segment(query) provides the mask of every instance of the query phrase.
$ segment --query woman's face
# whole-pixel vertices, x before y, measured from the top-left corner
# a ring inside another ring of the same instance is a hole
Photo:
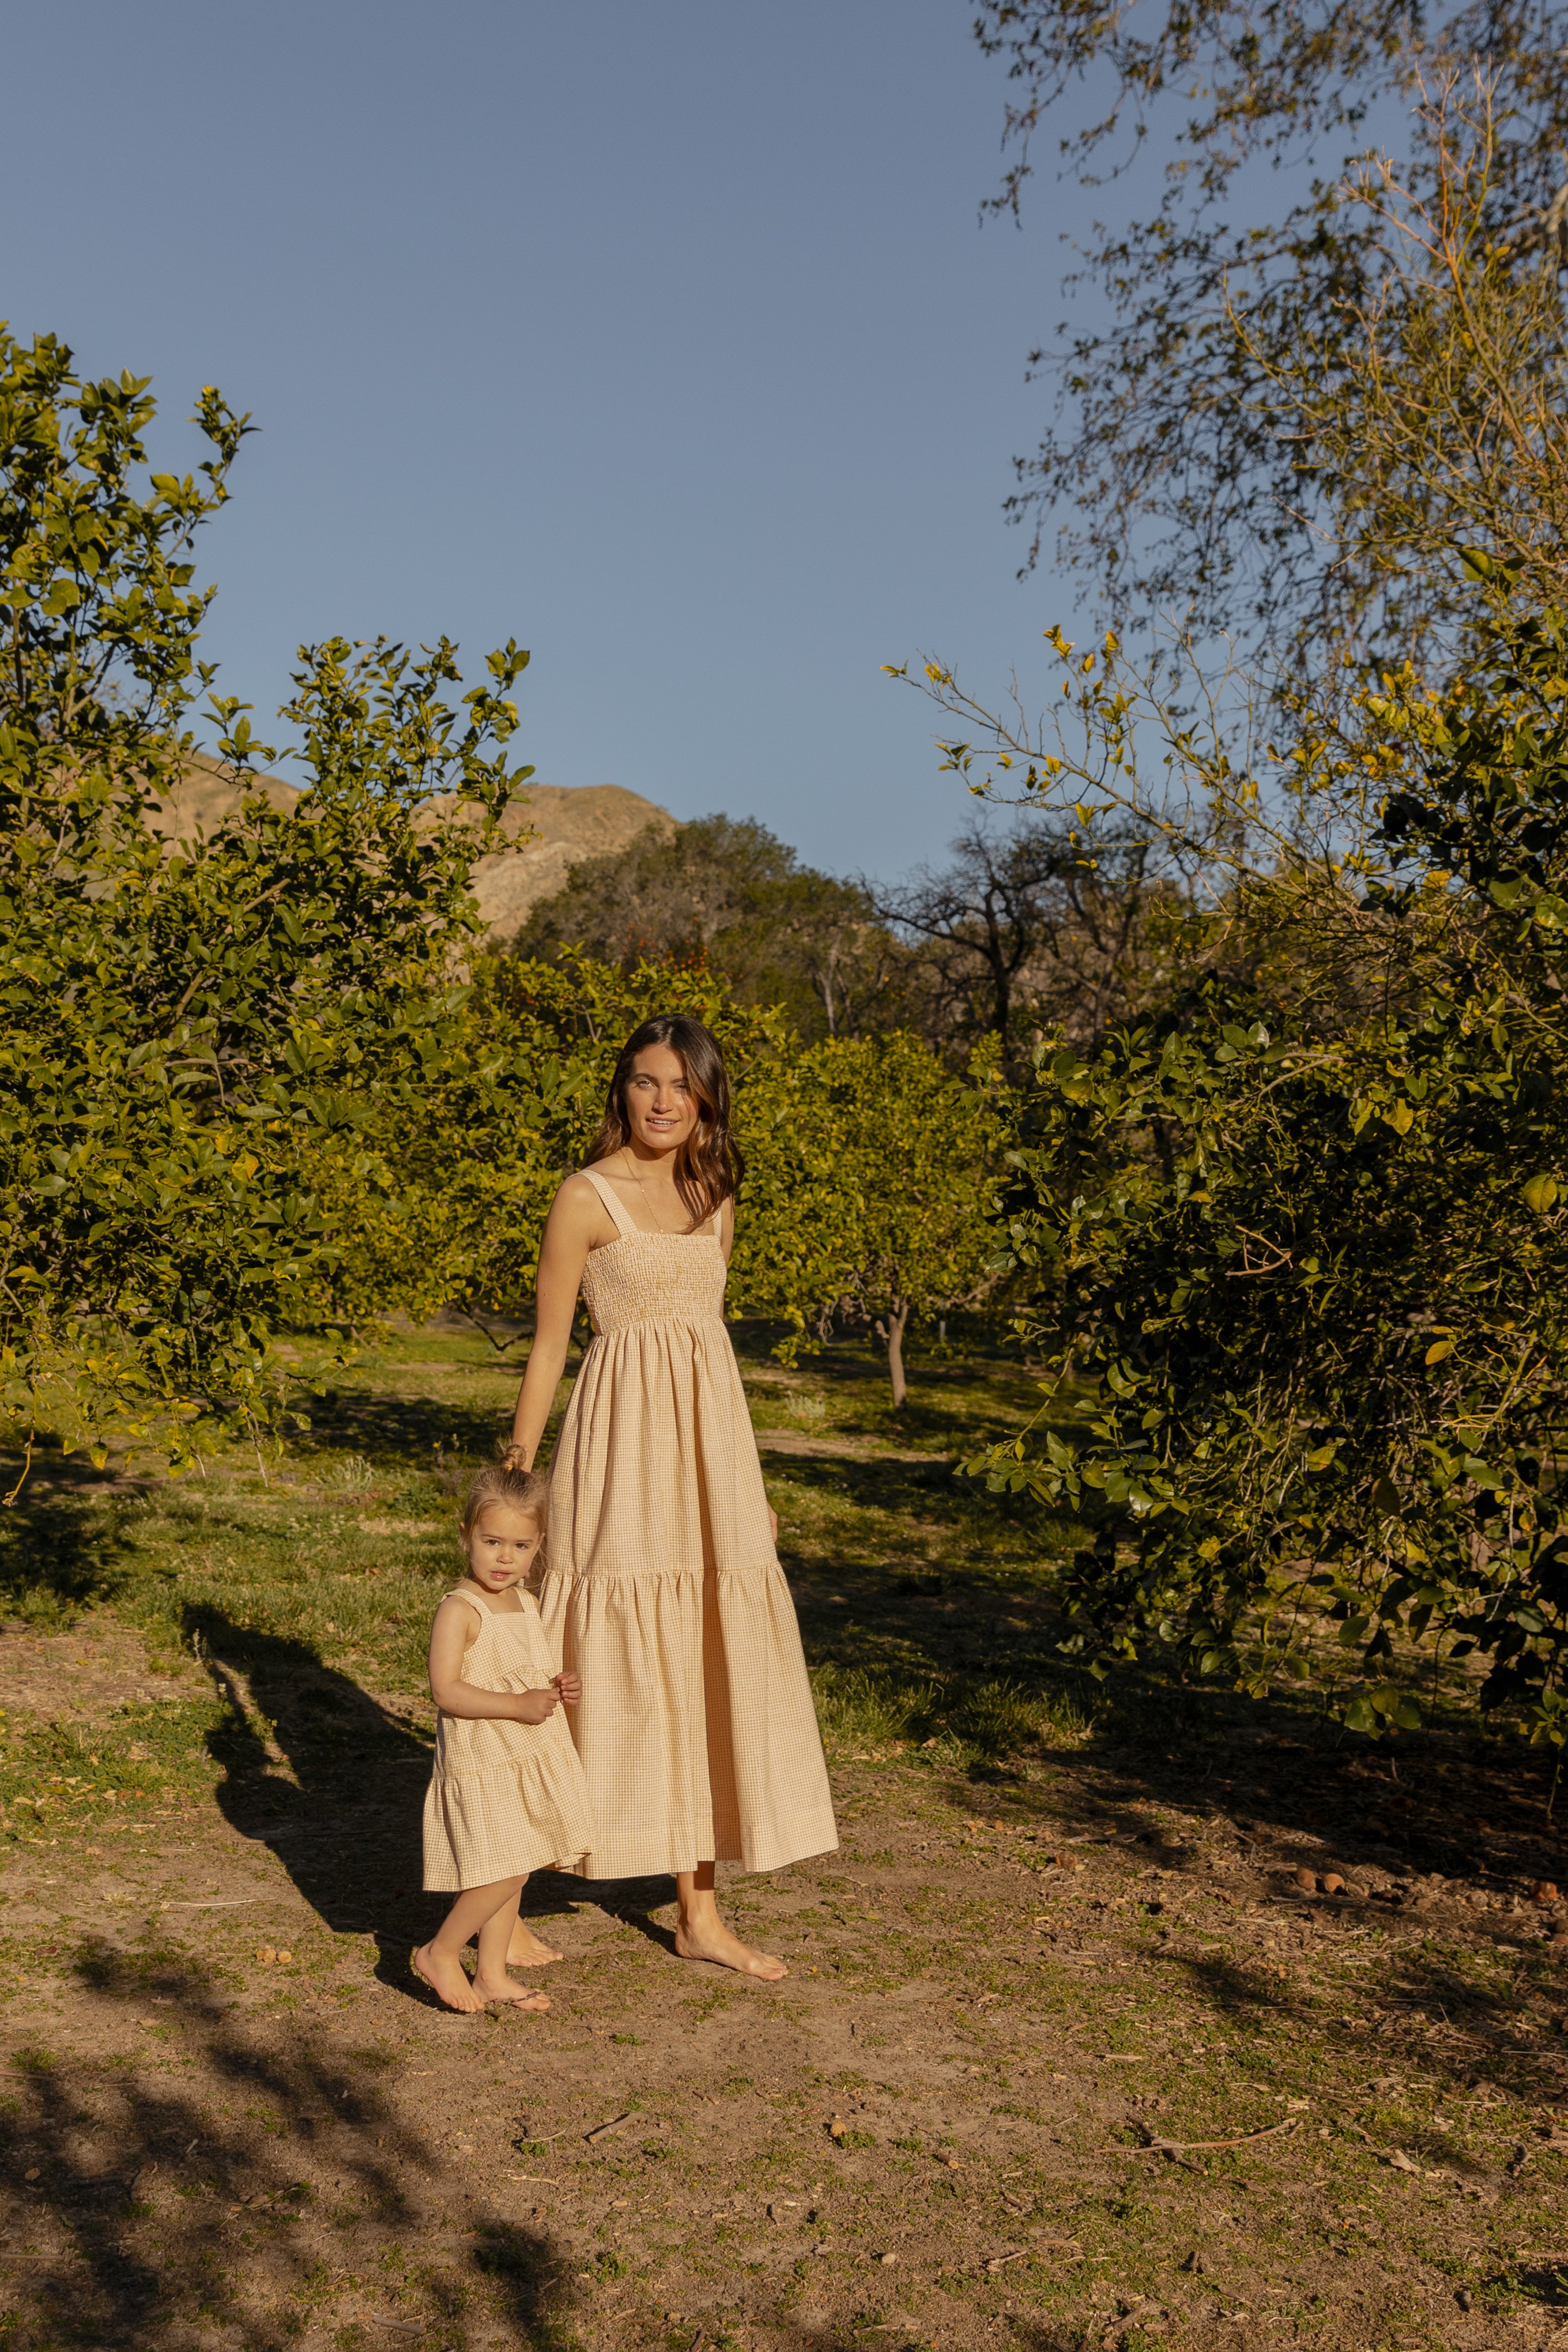
[[[666,1045],[646,1047],[636,1055],[625,1090],[626,1111],[634,1143],[643,1151],[664,1157],[677,1151],[695,1129],[700,1108],[688,1082],[681,1058]]]

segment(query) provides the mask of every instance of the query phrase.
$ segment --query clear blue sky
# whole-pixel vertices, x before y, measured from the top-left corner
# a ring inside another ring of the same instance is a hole
[[[718,809],[761,818],[817,864],[891,875],[936,854],[973,806],[931,751],[934,713],[878,665],[936,648],[988,688],[1037,664],[1040,629],[1075,606],[1071,584],[1014,579],[1024,540],[1000,519],[1013,455],[1037,441],[1045,394],[1024,384],[1025,352],[1061,315],[1061,194],[1039,181],[1024,232],[977,217],[996,180],[1005,80],[971,41],[967,0],[619,0],[565,7],[525,0],[59,1],[27,9],[4,12],[7,131],[0,158],[0,316],[66,337],[86,369],[153,374],[169,429],[154,455],[183,467],[197,454],[180,422],[205,381],[256,415],[229,510],[204,535],[202,573],[221,584],[206,639],[225,688],[275,709],[296,643],[331,633],[458,637],[469,660],[512,634],[534,654],[521,693],[521,753],[554,783],[621,782],[687,816]]]

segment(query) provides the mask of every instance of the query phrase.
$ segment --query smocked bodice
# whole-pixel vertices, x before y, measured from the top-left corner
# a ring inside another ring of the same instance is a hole
[[[608,1336],[638,1324],[660,1321],[691,1322],[722,1318],[727,1269],[720,1244],[714,1234],[667,1234],[633,1231],[589,1252],[580,1286],[596,1336]]]

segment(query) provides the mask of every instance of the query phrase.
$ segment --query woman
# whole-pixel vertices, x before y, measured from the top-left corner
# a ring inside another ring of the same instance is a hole
[[[720,1919],[713,1889],[717,1858],[761,1871],[837,1847],[836,1827],[794,1610],[776,1555],[777,1520],[768,1505],[741,1382],[721,1313],[740,1162],[729,1134],[729,1087],[717,1043],[697,1021],[659,1015],[626,1041],[611,1083],[605,1118],[584,1170],[564,1181],[549,1213],[540,1256],[535,1337],[516,1412],[510,1461],[531,1468],[563,1370],[580,1287],[595,1329],[570,1402],[551,1467],[549,1538],[539,1604],[565,1670],[581,1677],[583,1697],[573,1726],[599,1829],[586,1874],[605,1879],[674,1871],[678,1891],[677,1951],[772,1981],[789,1973],[780,1960],[744,1945]]]

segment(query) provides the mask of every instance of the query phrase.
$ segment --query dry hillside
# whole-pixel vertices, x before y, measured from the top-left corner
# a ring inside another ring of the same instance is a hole
[[[670,814],[640,795],[612,784],[573,787],[532,783],[507,814],[506,832],[529,835],[516,848],[478,860],[474,879],[489,943],[504,947],[515,935],[532,907],[562,887],[570,866],[591,857],[618,851],[651,824],[667,833],[676,823]],[[172,838],[189,838],[199,830],[209,832],[238,805],[238,793],[215,761],[200,753],[193,755],[178,792],[164,800],[154,828]],[[287,807],[299,796],[296,787],[269,775],[258,781],[276,806]]]

